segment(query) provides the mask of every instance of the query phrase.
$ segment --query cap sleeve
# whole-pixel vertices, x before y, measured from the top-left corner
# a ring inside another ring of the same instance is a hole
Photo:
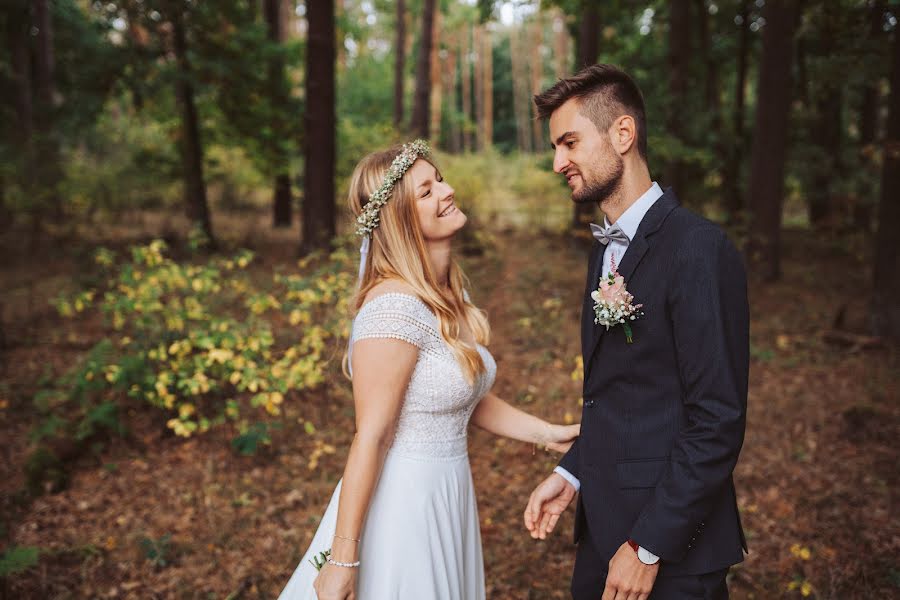
[[[436,331],[434,314],[416,297],[408,294],[394,293],[386,293],[372,299],[361,308],[353,323],[351,343],[362,339],[379,338],[391,338],[405,341],[421,349],[429,348],[440,334]]]

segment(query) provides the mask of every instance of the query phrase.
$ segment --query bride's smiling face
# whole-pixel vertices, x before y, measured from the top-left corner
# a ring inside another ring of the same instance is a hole
[[[450,238],[466,224],[467,216],[455,205],[454,190],[444,180],[437,168],[429,162],[420,158],[416,160],[406,174],[411,179],[414,190],[416,210],[423,236],[426,241],[436,241]]]

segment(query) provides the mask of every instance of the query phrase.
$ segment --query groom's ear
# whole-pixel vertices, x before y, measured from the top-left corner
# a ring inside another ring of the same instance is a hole
[[[616,151],[621,155],[627,154],[632,148],[636,148],[637,134],[636,124],[634,118],[629,115],[623,115],[615,119],[609,131],[611,136],[611,142]]]

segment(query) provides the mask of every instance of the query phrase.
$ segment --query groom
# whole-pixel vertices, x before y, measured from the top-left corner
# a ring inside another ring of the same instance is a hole
[[[576,561],[571,590],[575,600],[668,600],[728,598],[726,576],[729,566],[742,561],[746,544],[741,526],[732,475],[744,439],[749,359],[749,322],[746,278],[740,255],[719,227],[680,206],[672,188],[662,190],[650,177],[647,162],[647,130],[642,94],[628,74],[610,65],[592,65],[534,97],[541,118],[549,118],[550,138],[555,151],[554,171],[565,176],[575,202],[597,202],[606,217],[603,226],[591,226],[595,240],[589,262],[581,325],[584,378],[581,434],[554,472],[534,490],[524,514],[525,524],[534,538],[544,539],[579,490],[575,522]],[[628,343],[623,325],[595,326],[592,293],[615,267],[644,314],[630,324],[634,343]]]

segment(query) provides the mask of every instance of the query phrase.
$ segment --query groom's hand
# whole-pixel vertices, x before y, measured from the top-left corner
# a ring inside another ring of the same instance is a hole
[[[560,516],[569,505],[576,494],[575,488],[560,475],[554,472],[537,487],[531,495],[524,514],[524,522],[533,539],[546,539],[546,535],[552,531]]]
[[[647,565],[640,561],[635,552],[626,541],[618,550],[609,563],[609,568],[602,600],[646,600],[652,590],[659,568],[659,563]]]

